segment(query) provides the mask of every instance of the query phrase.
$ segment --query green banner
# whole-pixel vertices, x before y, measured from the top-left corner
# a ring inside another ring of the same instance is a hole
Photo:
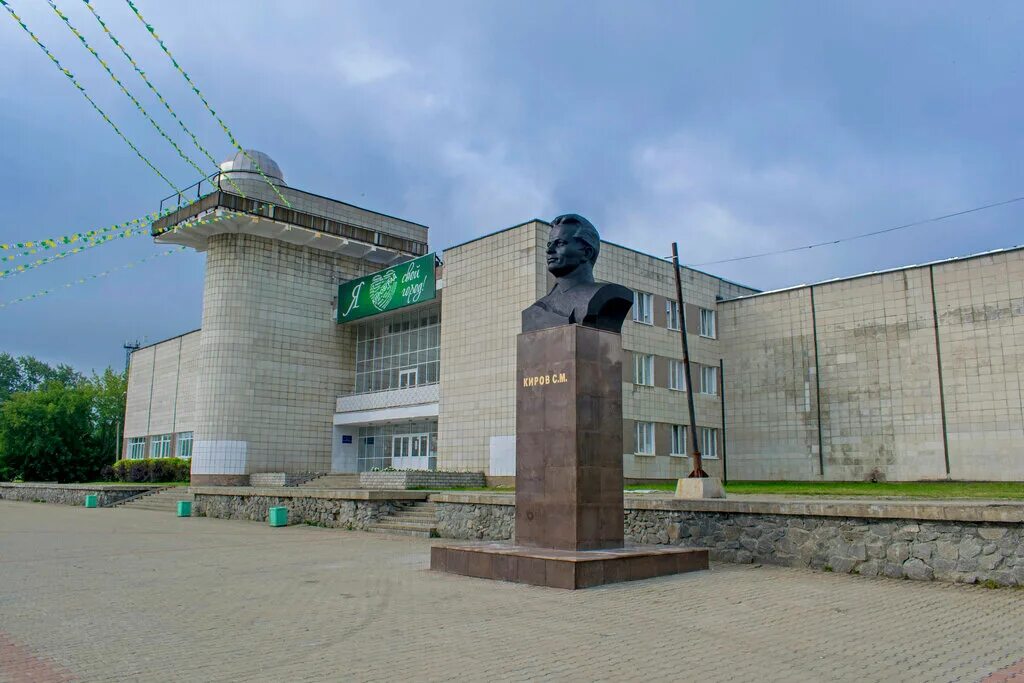
[[[381,271],[372,275],[352,280],[339,285],[338,296],[337,323],[345,323],[434,299],[436,295],[435,268],[435,255],[432,253]]]

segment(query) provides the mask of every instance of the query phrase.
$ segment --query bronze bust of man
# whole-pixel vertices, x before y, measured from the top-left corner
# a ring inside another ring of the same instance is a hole
[[[575,324],[620,333],[622,324],[633,303],[632,291],[618,284],[596,283],[592,271],[600,250],[600,237],[595,227],[585,218],[577,214],[564,214],[552,220],[546,252],[548,269],[556,278],[556,283],[549,293],[522,312],[522,331],[527,332],[567,324]]]

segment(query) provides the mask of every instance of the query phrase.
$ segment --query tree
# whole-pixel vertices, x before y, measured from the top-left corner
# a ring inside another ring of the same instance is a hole
[[[97,477],[105,460],[101,455],[104,451],[97,447],[96,411],[94,405],[96,390],[91,384],[68,386],[52,380],[37,390],[16,393],[9,397],[0,408],[0,472],[5,478],[19,477],[25,480],[46,481],[86,481]]]
[[[96,446],[101,452],[105,464],[113,463],[117,458],[118,449],[124,417],[127,386],[127,377],[125,372],[116,372],[108,367],[102,375],[94,375],[90,382],[93,392],[94,432]]]
[[[8,353],[0,353],[0,405],[15,393],[34,390],[48,382],[55,382],[70,387],[82,385],[87,380],[82,374],[65,364],[53,367],[31,356],[21,356],[17,358]]]

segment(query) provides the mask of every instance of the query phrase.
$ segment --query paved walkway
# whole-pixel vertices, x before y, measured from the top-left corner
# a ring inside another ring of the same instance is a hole
[[[948,681],[1011,680],[1024,669],[1024,591],[863,578],[772,567],[715,565],[712,571],[571,592],[435,574],[427,570],[429,541],[300,526],[275,529],[252,522],[178,518],[158,511],[82,508],[0,501],[0,681],[132,680],[173,681],[432,680],[625,680]]]

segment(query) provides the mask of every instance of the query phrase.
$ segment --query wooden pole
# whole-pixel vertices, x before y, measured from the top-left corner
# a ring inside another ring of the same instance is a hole
[[[676,297],[679,314],[680,334],[683,356],[684,374],[690,426],[689,430],[692,450],[693,469],[687,478],[709,477],[702,467],[702,455],[698,446],[697,430],[689,356],[684,307],[682,296],[681,278],[677,243],[673,242],[672,249],[676,288]]]

